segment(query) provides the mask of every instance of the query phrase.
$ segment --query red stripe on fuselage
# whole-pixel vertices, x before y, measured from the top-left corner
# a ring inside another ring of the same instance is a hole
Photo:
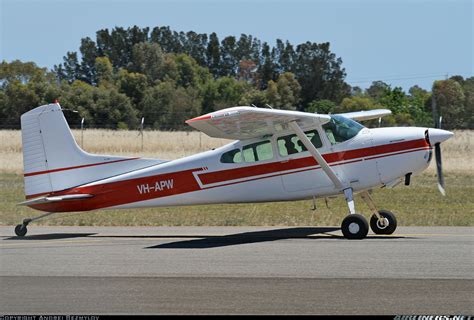
[[[24,177],[26,177],[44,174],[57,172],[69,170],[77,169],[95,166],[109,164],[126,161],[138,159],[140,158],[134,157],[136,158],[131,158],[115,160],[114,161],[102,162],[84,165],[60,168],[48,170],[35,172],[27,173],[24,174]]]
[[[230,180],[235,180],[260,175],[269,174],[275,172],[293,170],[318,165],[317,161],[311,156],[302,158],[276,162],[225,170],[199,174],[199,178],[204,185],[224,182]],[[349,160],[377,155],[409,149],[424,147],[428,145],[424,139],[410,141],[372,147],[350,150],[322,155],[328,163],[330,163]]]
[[[202,171],[203,167],[188,170],[120,181],[84,187],[79,187],[51,194],[52,195],[77,194],[94,194],[93,198],[52,203],[32,205],[33,208],[44,211],[56,212],[77,211],[85,211],[115,206],[124,204],[191,192],[201,190],[192,172]],[[224,184],[215,187],[240,183],[311,170],[318,169],[313,167],[318,163],[311,157],[307,157],[284,162],[280,161],[276,162],[233,169],[223,170],[207,173],[199,173],[198,175],[204,185],[219,182]],[[362,161],[360,158],[368,157],[368,159],[385,157],[399,154],[429,149],[429,146],[424,139],[416,140],[360,149],[351,150],[324,155],[325,159],[333,166]],[[151,185],[157,182],[173,179],[173,188],[156,192],[140,193],[138,189],[139,185]],[[242,181],[235,181],[235,179],[250,178]],[[293,169],[302,169],[292,172],[285,172]],[[258,176],[275,173],[275,174],[262,177]]]
[[[75,211],[86,211],[139,201],[143,201],[155,198],[164,197],[199,190],[200,188],[193,176],[192,172],[202,170],[202,168],[195,168],[179,172],[167,173],[151,176],[89,186],[79,187],[64,191],[55,193],[51,195],[58,195],[82,193],[93,194],[92,198],[80,200],[72,200],[61,202],[32,205],[33,208],[44,211],[56,212]],[[156,183],[160,184],[161,181],[168,181],[172,180],[173,188],[164,188],[161,190],[151,189]],[[142,186],[147,186],[147,192],[140,193],[138,188]]]

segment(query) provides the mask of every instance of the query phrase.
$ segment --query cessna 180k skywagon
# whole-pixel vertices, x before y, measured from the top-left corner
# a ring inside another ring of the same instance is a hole
[[[359,192],[371,211],[370,226],[375,234],[392,234],[398,225],[395,216],[389,211],[377,210],[368,191],[379,186],[391,187],[404,180],[409,185],[411,176],[428,168],[434,147],[436,155],[440,191],[444,193],[441,165],[440,143],[450,138],[453,134],[442,129],[410,127],[399,127],[368,129],[356,121],[375,119],[390,114],[390,110],[374,110],[330,115],[250,107],[235,107],[221,110],[186,121],[192,127],[212,137],[236,140],[222,147],[180,159],[169,161],[151,159],[96,155],[85,152],[76,144],[59,104],[55,103],[38,107],[22,115],[21,120],[26,201],[21,204],[47,213],[25,221],[14,229],[18,236],[25,236],[29,223],[57,212],[83,211],[106,209],[179,206],[200,204],[286,201],[344,195],[348,205],[349,215],[343,219],[341,227],[343,235],[349,239],[362,239],[368,235],[369,225],[365,217],[357,213],[354,203],[354,194]]]

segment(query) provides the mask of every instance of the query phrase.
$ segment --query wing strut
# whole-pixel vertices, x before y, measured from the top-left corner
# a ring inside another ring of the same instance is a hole
[[[337,176],[334,171],[333,171],[317,149],[312,143],[300,127],[295,121],[291,121],[289,124],[298,137],[318,163],[321,167],[323,171],[324,171],[334,184],[336,188],[342,191],[345,187],[341,180]]]

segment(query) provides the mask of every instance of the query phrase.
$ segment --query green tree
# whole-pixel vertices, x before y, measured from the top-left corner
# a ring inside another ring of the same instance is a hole
[[[367,95],[374,99],[376,101],[380,101],[382,97],[386,96],[387,91],[391,89],[389,85],[382,81],[374,81],[369,88],[366,89],[366,91]]]
[[[189,56],[185,54],[173,55],[175,63],[178,77],[176,79],[178,85],[184,87],[193,87],[200,88],[205,82],[210,80],[210,75],[209,71],[205,68],[199,66],[195,60]]]
[[[95,62],[95,66],[97,77],[97,81],[99,85],[104,85],[108,86],[112,84],[111,83],[113,78],[113,68],[112,64],[108,58],[106,57],[98,57]]]
[[[206,56],[207,66],[212,74],[213,74],[216,79],[220,73],[220,62],[221,57],[219,41],[217,35],[213,32],[210,36],[208,44],[206,51]]]
[[[174,130],[183,128],[185,124],[184,120],[197,116],[201,110],[201,101],[198,93],[196,89],[189,87],[190,88],[177,87],[173,81],[164,81],[153,87],[148,88],[145,93],[142,104],[143,115],[148,123],[153,123],[153,127],[156,129]]]
[[[61,98],[61,104],[65,109],[79,110],[81,116],[85,117],[88,124],[93,127],[102,127],[116,129],[120,122],[122,127],[125,123],[128,128],[136,128],[138,123],[137,116],[137,110],[134,109],[130,100],[126,95],[121,93],[113,86],[105,86],[95,87],[78,80],[69,85],[63,87],[63,94]]]
[[[54,70],[59,80],[65,80],[71,83],[76,80],[80,78],[81,74],[81,69],[80,65],[78,61],[77,54],[76,52],[67,52],[66,56],[63,57],[63,63],[58,65],[54,65]]]
[[[243,81],[237,81],[236,79],[229,77],[222,77],[215,80],[208,81],[203,87],[202,92],[202,110],[206,113],[238,105],[245,93],[247,93],[251,88],[249,84]]]
[[[431,94],[427,91],[416,85],[410,88],[409,91],[408,101],[409,107],[409,112],[413,118],[414,122],[417,126],[432,126],[432,116],[427,107],[429,105],[431,109]]]
[[[268,43],[264,42],[262,46],[260,64],[257,71],[258,75],[259,85],[260,89],[266,89],[267,85],[270,80],[276,80],[277,75],[276,70],[276,66],[274,62],[274,56]]]
[[[131,99],[132,103],[136,107],[140,106],[141,100],[143,99],[144,93],[148,86],[147,78],[144,74],[133,72],[129,72],[124,69],[120,69],[118,73],[116,82],[119,92],[124,94]]]
[[[145,74],[152,83],[165,78],[164,69],[165,60],[165,56],[160,46],[156,43],[150,43],[142,42],[134,45],[132,51],[132,59],[130,64],[129,69],[134,72]]]
[[[442,126],[447,129],[463,127],[463,119],[462,119],[464,108],[465,97],[462,86],[457,81],[450,79],[446,80],[440,80],[434,82],[432,91],[435,98],[439,114],[443,117]]]
[[[239,61],[236,57],[237,45],[235,36],[228,36],[222,40],[220,50],[221,55],[220,66],[220,76],[236,76],[238,67]]]
[[[471,77],[464,80],[463,85],[463,89],[465,98],[464,105],[464,111],[462,117],[463,121],[462,128],[469,129],[474,129],[474,77]]]
[[[300,97],[301,87],[293,74],[289,72],[285,72],[279,76],[276,82],[269,80],[266,92],[267,100],[272,107],[280,109],[293,110],[297,109],[300,101]]]
[[[60,96],[60,91],[54,74],[48,72],[46,68],[40,68],[31,62],[23,62],[16,60],[10,63],[3,61],[0,65],[0,125],[10,128],[18,128],[20,123],[20,118],[21,114],[29,110],[42,104],[51,103]]]
[[[327,114],[334,113],[335,107],[336,109],[336,104],[333,102],[329,100],[323,99],[325,100],[316,100],[311,102],[308,106],[305,111],[307,112],[323,114]]]
[[[346,73],[344,68],[342,68],[342,59],[336,57],[336,55],[330,51],[329,43],[322,43],[320,44],[307,42],[297,46],[295,55],[294,72],[298,81],[302,87],[301,95],[303,106],[314,100],[328,99],[337,103],[345,96],[349,94],[347,86],[344,81]]]
[[[263,107],[268,104],[267,94],[263,91],[261,91],[253,88],[248,91],[245,92],[239,102],[239,105],[246,106],[251,106],[253,105],[259,107]]]
[[[97,48],[95,42],[88,37],[85,38],[81,39],[81,43],[80,50],[82,58],[80,66],[80,80],[84,81],[90,84],[97,84],[95,65],[95,60],[98,56]]]

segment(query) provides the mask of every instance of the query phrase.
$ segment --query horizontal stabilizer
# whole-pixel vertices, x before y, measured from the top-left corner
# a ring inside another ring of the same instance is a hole
[[[74,194],[72,195],[68,195],[50,196],[40,197],[32,199],[20,203],[17,205],[23,205],[27,206],[37,204],[41,204],[55,202],[66,201],[84,199],[93,197],[93,195],[89,194]]]

